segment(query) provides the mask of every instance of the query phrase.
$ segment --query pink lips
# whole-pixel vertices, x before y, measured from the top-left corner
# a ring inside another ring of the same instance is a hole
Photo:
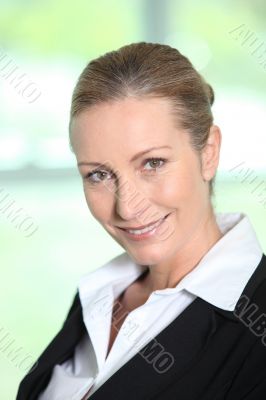
[[[120,228],[125,236],[134,241],[140,241],[151,238],[153,236],[154,236],[159,227],[163,224],[166,219],[170,214],[169,214],[165,216],[160,223],[160,224],[150,231],[145,232],[140,234],[137,234],[131,233],[124,229]]]
[[[154,225],[156,223],[161,219],[163,219],[161,218],[159,218],[159,219],[148,224],[143,226],[133,227],[119,227],[118,225],[118,228],[125,230],[138,230],[143,229],[150,226]],[[168,214],[164,217],[163,218],[164,219],[170,214]]]

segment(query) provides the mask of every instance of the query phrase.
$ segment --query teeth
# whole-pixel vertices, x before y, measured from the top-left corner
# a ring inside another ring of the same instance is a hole
[[[161,221],[165,218],[163,218],[160,220],[155,224],[151,226],[144,228],[140,230],[126,230],[127,232],[138,235],[139,234],[145,233],[149,231],[151,231],[161,223]]]

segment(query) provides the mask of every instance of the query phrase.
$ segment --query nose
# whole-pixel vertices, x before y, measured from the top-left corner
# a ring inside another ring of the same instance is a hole
[[[116,210],[119,215],[125,220],[132,220],[140,215],[147,207],[148,203],[144,196],[137,188],[134,180],[130,180],[125,178],[119,182],[119,186],[116,192]]]

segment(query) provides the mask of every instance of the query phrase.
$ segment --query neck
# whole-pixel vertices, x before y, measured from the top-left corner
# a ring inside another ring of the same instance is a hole
[[[185,243],[185,245],[170,259],[165,260],[161,263],[156,265],[150,265],[145,273],[141,276],[140,284],[144,292],[149,296],[152,291],[168,288],[174,288],[182,279],[185,276],[195,268],[203,257],[214,245],[223,236],[216,222],[215,216],[213,215],[206,220],[204,224],[200,225],[194,234],[192,239]]]

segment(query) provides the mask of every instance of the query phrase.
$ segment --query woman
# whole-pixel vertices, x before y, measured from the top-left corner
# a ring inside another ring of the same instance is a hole
[[[24,378],[20,385],[17,400],[102,399],[127,399],[238,400],[264,399],[266,390],[266,358],[263,314],[266,309],[266,260],[248,216],[243,213],[215,213],[212,203],[213,185],[219,161],[221,134],[219,127],[213,124],[211,106],[215,100],[212,88],[179,51],[166,45],[141,42],[121,47],[90,62],[80,76],[73,94],[69,128],[71,149],[75,154],[88,206],[94,217],[125,251],[96,270],[81,278],[75,298],[62,328],[39,358],[37,367]]]

